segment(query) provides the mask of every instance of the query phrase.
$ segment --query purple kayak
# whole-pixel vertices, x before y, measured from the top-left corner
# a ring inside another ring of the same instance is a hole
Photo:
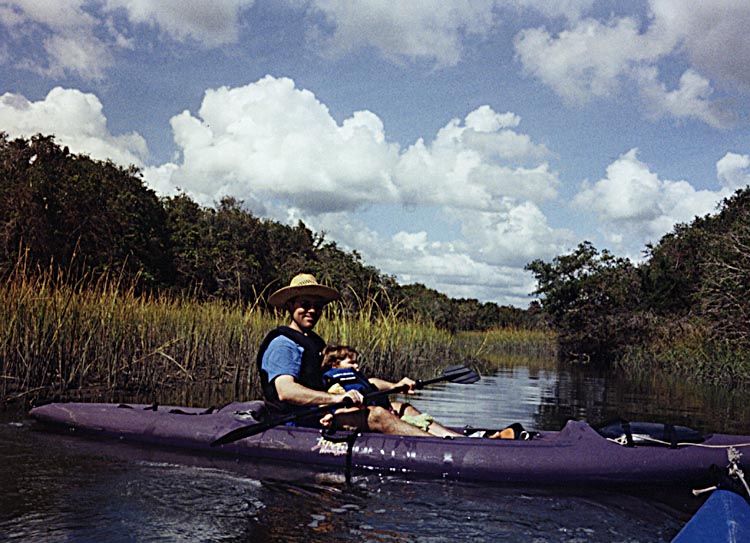
[[[356,437],[351,446],[351,463],[352,467],[479,481],[541,485],[642,485],[647,484],[692,486],[711,484],[711,466],[726,467],[730,447],[745,453],[742,465],[746,472],[750,472],[750,436],[712,434],[699,444],[680,444],[676,447],[647,445],[625,446],[605,438],[585,422],[569,421],[561,431],[544,431],[532,440],[412,437],[365,433]],[[287,426],[274,427],[254,436],[216,447],[209,444],[234,429],[252,424],[262,402],[231,403],[217,411],[183,407],[81,403],[52,403],[31,409],[30,416],[42,423],[75,429],[86,435],[91,434],[238,458],[243,457],[321,466],[345,466],[349,444],[336,442],[322,436],[319,430]]]

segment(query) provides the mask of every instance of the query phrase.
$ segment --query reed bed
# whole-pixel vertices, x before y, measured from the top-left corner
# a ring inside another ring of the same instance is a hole
[[[631,378],[639,378],[653,374],[672,375],[680,379],[694,383],[737,386],[741,385],[745,388],[750,385],[750,354],[746,349],[727,341],[719,341],[712,336],[709,326],[697,319],[689,321],[679,320],[660,323],[654,327],[647,340],[637,345],[629,346],[617,362],[616,367]]]
[[[245,306],[219,301],[202,302],[168,295],[140,294],[116,277],[107,276],[94,283],[82,281],[73,285],[51,272],[31,275],[21,270],[0,285],[0,404],[20,400],[27,404],[40,399],[79,399],[109,401],[179,402],[188,405],[216,404],[260,396],[255,359],[256,349],[267,331],[286,322],[286,315],[264,311],[256,304]],[[316,331],[329,341],[356,346],[361,353],[367,373],[394,381],[407,374],[417,379],[433,376],[451,364],[467,364],[484,373],[492,372],[495,352],[538,352],[549,338],[522,331],[494,331],[483,334],[451,334],[427,322],[402,320],[397,307],[382,308],[370,301],[364,301],[356,315],[337,304],[331,304]]]
[[[733,387],[742,386],[746,391],[750,384],[750,353],[727,344],[709,341],[696,341],[686,338],[667,347],[654,345],[634,346],[627,349],[624,355],[617,363],[617,368],[632,378],[641,378],[645,375],[666,374],[694,383],[720,385]]]
[[[557,338],[554,333],[544,330],[533,330],[517,328],[497,328],[482,332],[462,332],[456,335],[456,344],[459,356],[473,361],[474,367],[486,373],[491,373],[500,368],[527,367],[532,370],[556,369],[558,362]]]
[[[70,285],[49,274],[32,277],[20,273],[3,284],[0,293],[3,302],[0,308],[0,396],[7,401],[24,395],[58,397],[119,391],[145,394],[180,384],[204,381],[231,382],[237,390],[248,387],[247,372],[240,371],[253,356],[262,327],[251,324],[266,321],[258,309],[244,311],[239,307],[217,302],[204,304],[168,296],[136,295],[133,288],[124,288],[116,279],[106,278],[93,285]]]

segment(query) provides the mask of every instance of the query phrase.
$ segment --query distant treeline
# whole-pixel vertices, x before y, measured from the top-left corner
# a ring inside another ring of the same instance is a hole
[[[303,271],[315,274],[318,279],[341,290],[347,311],[357,312],[364,303],[376,303],[407,318],[425,319],[447,330],[486,330],[497,326],[531,328],[543,322],[536,304],[529,310],[466,299],[453,299],[421,284],[399,285],[394,278],[363,262],[359,253],[344,251],[322,233],[314,233],[300,221],[295,227],[254,216],[235,198],[225,198],[214,207],[202,207],[185,194],[162,199],[146,187],[136,167],[123,168],[109,161],[98,161],[60,147],[51,136],[11,139],[0,131],[0,276],[7,278],[20,267],[32,273],[52,268],[72,282],[95,281],[102,277],[121,276],[126,284],[151,293],[166,292],[199,300],[220,299],[245,304],[262,304],[269,291],[289,283],[292,276]]]
[[[722,201],[715,214],[695,218],[690,224],[679,224],[656,244],[646,246],[645,261],[638,265],[605,251],[600,252],[590,243],[582,243],[571,253],[547,262],[537,260],[526,266],[536,277],[543,310],[559,334],[563,353],[585,360],[614,361],[628,369],[651,369],[657,367],[709,380],[750,379],[750,186]]]

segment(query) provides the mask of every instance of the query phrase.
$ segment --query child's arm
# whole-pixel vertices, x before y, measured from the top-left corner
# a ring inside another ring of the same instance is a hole
[[[368,378],[369,382],[375,386],[379,390],[384,390],[401,386],[406,385],[409,387],[408,394],[414,394],[414,389],[415,381],[407,377],[401,379],[398,383],[393,383],[382,379],[376,378]]]

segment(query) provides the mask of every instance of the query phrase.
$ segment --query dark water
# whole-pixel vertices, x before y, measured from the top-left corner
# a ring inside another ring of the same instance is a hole
[[[89,542],[298,541],[307,543],[329,541],[413,542],[471,541],[594,542],[668,542],[702,501],[684,490],[647,488],[632,491],[509,487],[358,472],[350,488],[342,483],[342,473],[325,473],[302,466],[285,466],[224,461],[120,443],[102,442],[38,430],[23,418],[6,412],[0,424],[0,541],[57,542]],[[473,385],[439,385],[410,398],[414,404],[450,425],[498,426],[517,421],[529,428],[558,429],[567,417],[598,422],[619,413],[635,420],[658,420],[750,435],[747,395],[720,390],[704,392],[659,380],[648,383],[627,383],[576,368],[532,371],[524,366],[490,376]]]

